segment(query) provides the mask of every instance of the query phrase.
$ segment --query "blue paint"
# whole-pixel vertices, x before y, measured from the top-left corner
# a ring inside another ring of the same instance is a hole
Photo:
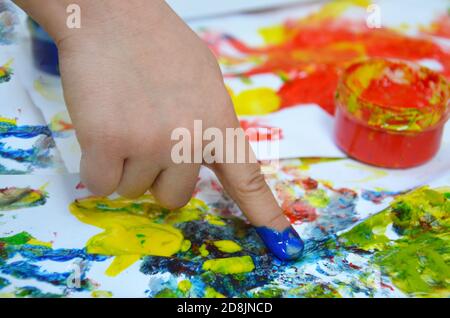
[[[379,191],[367,190],[363,190],[361,196],[364,200],[369,201],[376,204],[382,203],[386,198],[392,198],[405,192],[387,191]]]
[[[10,275],[16,278],[23,279],[35,279],[42,282],[46,282],[58,286],[62,285],[63,286],[67,285],[68,278],[71,274],[71,272],[56,273],[56,272],[51,273],[41,269],[39,266],[29,263],[25,261],[18,261],[9,264],[0,268],[1,272],[4,274]]]
[[[35,246],[26,244],[19,246],[15,247],[11,252],[20,254],[24,258],[32,262],[45,261],[50,261],[65,262],[76,259],[80,259],[89,261],[100,262],[107,260],[110,256],[106,256],[94,254],[88,254],[85,248],[81,249],[54,249],[42,246]]]
[[[12,123],[0,121],[0,158],[8,159],[27,164],[27,168],[25,171],[11,170],[0,164],[0,172],[10,174],[15,174],[28,173],[32,171],[34,167],[46,168],[52,165],[52,161],[51,150],[55,147],[51,130],[46,126],[41,125],[33,126],[26,125],[20,126]],[[30,139],[41,136],[30,149],[14,149],[1,142],[1,139],[13,137],[23,139]]]
[[[58,48],[51,38],[47,32],[34,21],[29,17],[28,23],[29,27],[32,37],[32,46],[34,61],[35,66],[40,70],[46,73],[60,76],[59,67]]]
[[[40,135],[51,136],[52,134],[51,130],[47,126],[41,125],[34,126],[24,125],[20,126],[6,122],[0,122],[0,138],[4,138],[13,137],[24,139],[30,139],[36,137]]]
[[[265,227],[257,227],[256,231],[270,251],[279,259],[285,261],[289,261],[294,260],[298,258],[302,255],[304,248],[304,244],[302,240],[296,231],[291,227],[288,228],[281,232]]]

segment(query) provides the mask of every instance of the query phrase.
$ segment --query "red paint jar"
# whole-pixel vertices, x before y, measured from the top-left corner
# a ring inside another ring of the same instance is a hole
[[[352,158],[372,165],[389,168],[406,168],[420,165],[433,158],[440,146],[444,125],[449,116],[450,108],[450,86],[443,76],[426,68],[415,64],[383,59],[371,59],[362,62],[356,63],[347,68],[340,80],[335,97],[336,106],[335,138],[338,146]]]

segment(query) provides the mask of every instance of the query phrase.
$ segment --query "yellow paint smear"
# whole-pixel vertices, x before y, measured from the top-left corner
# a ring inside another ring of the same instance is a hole
[[[70,212],[82,222],[104,229],[102,233],[93,236],[86,244],[88,253],[114,256],[118,256],[107,270],[107,275],[114,276],[118,274],[136,261],[142,256],[148,255],[169,257],[178,252],[183,246],[183,235],[179,230],[168,224],[157,224],[151,218],[161,214],[162,208],[158,207],[148,195],[138,200],[134,201],[123,199],[108,200],[103,198],[93,197],[76,201],[70,205]]]
[[[219,241],[216,241],[212,243],[221,251],[225,253],[234,253],[238,252],[242,250],[242,248],[240,245],[233,241],[229,240],[223,240]]]
[[[232,96],[232,100],[237,114],[240,115],[262,115],[269,114],[276,111],[280,109],[281,105],[281,99],[273,89],[269,88],[258,88],[246,90],[241,93],[237,95]]]
[[[52,248],[52,243],[50,242],[45,242],[38,240],[34,238],[29,239],[27,242],[28,245],[39,246],[45,247]]]
[[[213,259],[205,261],[202,266],[203,270],[223,274],[234,274],[245,273],[253,271],[255,267],[253,260],[250,256],[244,256],[240,257],[233,257],[229,258]]]
[[[348,168],[356,169],[370,173],[370,175],[362,179],[353,181],[354,182],[360,183],[364,183],[377,180],[385,177],[388,176],[388,172],[384,170],[377,168],[366,166],[365,166],[358,164],[348,163],[344,166],[350,167]]]
[[[3,123],[13,125],[17,125],[17,120],[15,119],[11,119],[3,117],[0,117],[0,122]]]

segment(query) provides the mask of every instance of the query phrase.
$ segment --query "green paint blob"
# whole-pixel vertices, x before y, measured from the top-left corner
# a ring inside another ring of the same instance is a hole
[[[15,235],[7,237],[2,237],[0,238],[0,242],[3,243],[10,245],[21,245],[26,244],[29,240],[33,238],[29,233],[25,232],[22,232]]]
[[[205,288],[205,292],[204,297],[207,298],[224,298],[226,297],[222,294],[218,292],[213,288],[208,286],[208,287]]]
[[[368,219],[341,236],[340,240],[345,246],[354,247],[374,253],[373,262],[380,267],[383,273],[389,276],[394,284],[402,291],[412,296],[421,297],[450,297],[450,200],[447,195],[448,188],[431,189],[424,187],[396,198],[389,208]],[[400,237],[394,240],[386,236],[386,232],[392,223],[392,230]]]
[[[204,257],[207,257],[209,255],[209,251],[207,249],[205,244],[202,244],[199,248],[200,255]]]
[[[189,280],[185,279],[187,280],[183,280],[178,283],[178,288],[181,292],[185,293],[185,294],[189,292],[192,287],[192,283]]]

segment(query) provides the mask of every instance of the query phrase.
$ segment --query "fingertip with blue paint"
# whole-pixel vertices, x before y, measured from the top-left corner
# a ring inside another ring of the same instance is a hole
[[[301,257],[303,253],[304,249],[304,243],[299,235],[292,226],[290,226],[281,232],[267,227],[255,227],[256,231],[267,247],[277,258],[283,261],[292,261],[297,259]]]

